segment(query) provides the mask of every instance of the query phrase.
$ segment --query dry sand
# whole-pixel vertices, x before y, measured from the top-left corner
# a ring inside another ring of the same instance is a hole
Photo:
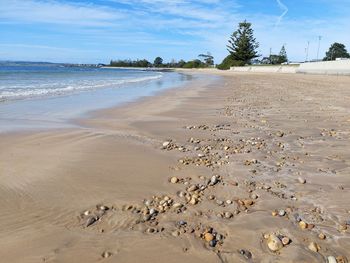
[[[40,132],[0,136],[0,262],[327,262],[327,257],[332,256],[342,263],[350,258],[350,139],[350,77],[340,77],[289,75],[233,74],[223,73],[222,79],[214,84],[194,83],[189,87],[176,89],[117,108],[97,112],[88,119],[80,121],[81,129]],[[180,180],[174,184],[168,182],[172,176]],[[215,238],[209,245],[204,236],[209,240]],[[285,246],[280,242],[284,236]],[[213,174],[216,178],[210,183]]]

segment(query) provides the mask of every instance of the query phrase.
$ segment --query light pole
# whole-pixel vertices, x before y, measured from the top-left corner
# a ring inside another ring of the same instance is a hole
[[[310,43],[308,40],[307,44],[306,53],[306,62],[308,62],[309,54],[309,47]]]
[[[318,39],[319,39],[318,44],[317,57],[317,62],[319,60],[319,56],[320,44],[322,37],[323,36],[319,36]]]

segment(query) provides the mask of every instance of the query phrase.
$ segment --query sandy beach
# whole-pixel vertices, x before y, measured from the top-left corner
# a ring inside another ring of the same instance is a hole
[[[289,74],[255,74],[197,71],[189,74],[219,74],[220,78],[215,82],[193,81],[187,86],[170,90],[115,108],[94,112],[89,118],[77,120],[81,128],[4,134],[0,138],[0,262],[154,262],[348,262],[350,243],[350,77]]]

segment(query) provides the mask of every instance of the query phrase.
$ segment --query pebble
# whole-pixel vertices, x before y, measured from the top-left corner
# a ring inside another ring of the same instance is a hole
[[[218,182],[218,179],[214,174],[211,178],[210,182],[213,186],[214,185]]]
[[[322,240],[326,239],[326,235],[322,233],[321,233],[317,236]]]
[[[274,210],[271,214],[273,215],[271,216],[277,216],[278,213],[275,211]]]
[[[242,255],[248,260],[252,258],[252,253],[250,251],[243,249],[242,249],[238,252]]]
[[[165,142],[164,141],[162,145],[164,146],[162,147],[166,147],[170,145],[170,141],[166,141]]]
[[[301,222],[300,220],[299,225],[301,229],[306,229],[308,225],[306,222],[302,221]]]
[[[286,212],[286,211],[282,209],[278,211],[278,215],[282,217],[285,216]]]
[[[210,233],[205,233],[204,235],[204,239],[208,242],[212,241],[213,239],[214,241],[214,236]]]
[[[233,217],[233,214],[230,212],[225,212],[225,214],[224,215],[226,219],[229,219]]]
[[[198,202],[196,198],[192,197],[189,203],[193,205],[196,205]]]
[[[254,194],[252,194],[251,197],[253,199],[258,199],[258,195]]]
[[[95,217],[91,217],[87,219],[86,224],[85,226],[88,227],[95,223],[96,222],[96,218]]]
[[[272,234],[270,235],[269,236],[267,242],[268,247],[271,251],[275,252],[283,248],[283,243],[281,241],[276,235]]]
[[[306,179],[301,177],[300,177],[299,176],[298,181],[300,184],[305,184],[306,183]]]
[[[190,192],[196,191],[198,188],[198,186],[196,185],[191,185],[187,190]]]
[[[314,252],[318,252],[319,248],[317,244],[315,242],[311,242],[308,247],[309,249],[310,250]]]
[[[209,243],[210,248],[211,247],[215,247],[217,243],[217,241],[215,240],[211,240]]]
[[[173,184],[175,184],[180,180],[176,177],[171,177],[170,182]]]
[[[88,210],[83,213],[86,217],[87,216],[90,214],[90,210],[89,212]]]
[[[172,232],[172,236],[177,237],[181,234],[180,233],[178,230],[176,230]]]
[[[103,252],[101,256],[104,258],[109,258],[112,254],[110,252],[104,251],[106,252]]]
[[[340,230],[338,231],[343,231],[347,230],[347,226],[345,225],[340,225],[338,229]]]
[[[230,200],[226,200],[226,203],[230,205],[231,203],[232,205],[232,201]]]
[[[337,263],[337,262],[336,258],[332,256],[328,256],[327,258],[327,262],[330,263]]]
[[[290,243],[290,239],[287,237],[283,237],[282,240],[281,239],[283,245],[285,246],[289,244]]]

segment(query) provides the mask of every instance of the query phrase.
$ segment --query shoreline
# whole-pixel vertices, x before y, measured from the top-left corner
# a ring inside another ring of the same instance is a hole
[[[346,247],[350,246],[349,231],[344,224],[349,216],[350,209],[347,201],[350,197],[349,170],[349,127],[347,98],[350,98],[349,78],[320,76],[289,75],[231,74],[211,83],[205,83],[205,71],[204,82],[191,82],[190,86],[166,90],[152,97],[146,97],[124,105],[95,112],[80,122],[84,128],[0,136],[0,194],[3,211],[0,216],[2,243],[0,254],[6,262],[69,262],[73,258],[78,262],[136,262],[141,256],[147,262],[272,262],[319,262],[329,257],[349,257]],[[291,241],[271,253],[267,243],[277,236],[287,237]],[[298,218],[309,226],[305,229],[300,228]],[[317,253],[309,248],[311,241],[316,244]],[[273,212],[282,210],[283,216],[272,216]],[[86,227],[92,215],[97,221]],[[209,233],[216,238],[215,244],[211,242]],[[174,184],[168,182],[171,177],[177,177]],[[327,237],[323,240],[317,237],[321,233]],[[145,200],[151,202],[146,209]],[[300,184],[299,177],[306,182]],[[158,212],[151,213],[150,207]]]

